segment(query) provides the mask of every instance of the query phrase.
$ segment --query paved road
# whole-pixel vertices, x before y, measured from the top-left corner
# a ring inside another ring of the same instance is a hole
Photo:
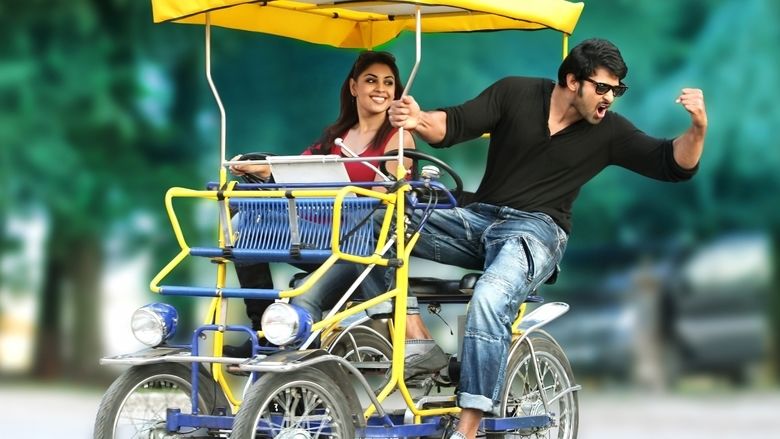
[[[85,439],[92,437],[92,425],[101,397],[97,390],[83,391],[76,388],[40,384],[20,386],[3,383],[0,387],[0,438],[48,439],[52,438]]]
[[[767,439],[780,437],[780,392],[752,393],[729,393],[686,395],[658,395],[644,396],[636,393],[618,394],[596,394],[587,392],[581,393],[580,439],[672,439],[727,439]]]
[[[646,396],[636,392],[621,392],[599,393],[586,389],[581,395],[580,439],[663,439],[667,438],[702,439],[764,439],[780,437],[780,390],[757,393],[700,393],[693,395],[664,395]],[[27,386],[2,384],[0,388],[0,437],[37,439],[60,438],[85,439],[91,437],[92,424],[101,396],[96,392],[61,387]]]

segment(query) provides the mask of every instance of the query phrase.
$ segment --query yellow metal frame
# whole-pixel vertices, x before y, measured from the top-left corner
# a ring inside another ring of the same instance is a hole
[[[334,198],[334,208],[331,242],[332,255],[297,288],[279,291],[279,298],[291,298],[305,293],[339,260],[356,263],[387,266],[389,259],[383,257],[379,254],[390,235],[390,226],[394,214],[400,222],[402,228],[398,231],[403,237],[403,210],[404,194],[409,191],[409,185],[404,185],[396,193],[388,194],[354,186],[347,186],[340,189],[303,189],[290,191],[280,190],[258,191],[237,191],[233,189],[235,182],[231,182],[224,191],[195,190],[177,187],[168,190],[165,197],[165,206],[180,252],[153,277],[149,288],[156,293],[161,293],[161,282],[177,268],[190,254],[190,250],[174,207],[174,200],[178,198],[203,199],[224,203],[223,208],[227,209],[230,198],[285,198],[289,195],[296,198]],[[341,211],[344,199],[350,195],[359,195],[378,199],[387,206],[385,216],[373,254],[369,256],[359,256],[343,252],[340,247]],[[312,331],[331,329],[346,318],[361,312],[386,300],[402,297],[401,304],[396,304],[406,310],[406,281],[393,289],[375,298],[351,307],[313,325]],[[221,311],[229,299],[219,296],[212,299],[203,323],[221,326],[227,324]],[[234,411],[239,407],[241,402],[233,393],[220,365],[214,364],[212,368],[213,378],[220,384]],[[227,259],[221,258],[212,258],[217,266],[216,292],[225,287]],[[215,330],[214,356],[222,356],[224,332]],[[402,255],[404,260],[408,261],[409,251],[404,250],[404,244],[402,239],[399,246],[396,242],[397,254]],[[225,243],[224,233],[219,233],[219,244],[222,249],[233,243]],[[406,170],[400,165],[396,172],[400,175],[405,175]],[[220,228],[232,226],[228,220],[227,224],[219,224]],[[263,332],[259,331],[258,336],[263,338]],[[404,267],[408,270],[408,263],[404,263]],[[229,236],[234,236],[229,228]],[[398,205],[400,200],[400,211]]]
[[[388,241],[393,215],[398,225],[395,234],[397,238],[405,236],[404,206],[406,193],[411,189],[409,184],[402,185],[397,192],[389,194],[354,186],[347,186],[340,189],[303,189],[290,191],[280,190],[258,191],[235,190],[230,183],[224,191],[195,190],[177,187],[168,190],[165,197],[165,205],[180,251],[151,281],[150,288],[158,294],[161,290],[160,283],[189,256],[190,247],[187,243],[174,208],[174,199],[185,198],[212,200],[223,204],[226,209],[230,198],[284,198],[288,195],[298,198],[315,198],[334,197],[334,210],[331,239],[332,255],[298,287],[280,291],[279,298],[292,298],[306,293],[338,261],[387,266],[389,259],[378,254]],[[403,378],[404,363],[409,261],[411,252],[419,237],[419,233],[415,233],[407,243],[402,239],[395,239],[395,251],[402,264],[396,270],[396,286],[382,294],[338,312],[314,324],[311,331],[322,330],[326,332],[333,330],[341,321],[387,300],[395,299],[394,323],[390,327],[391,342],[393,347],[391,378],[376,398],[381,403],[397,388],[413,415],[416,423],[420,423],[423,416],[459,413],[460,409],[456,407],[429,409],[417,409]],[[387,207],[374,252],[371,256],[361,256],[345,253],[340,249],[341,210],[345,197],[354,194],[378,199]],[[228,298],[215,297],[211,301],[203,323],[220,326],[227,325],[220,310],[227,306]],[[213,377],[223,390],[235,413],[242,402],[233,393],[221,366],[215,363],[212,367]],[[214,257],[217,267],[216,291],[225,287],[228,260]],[[214,356],[222,356],[224,332],[215,330]],[[520,336],[518,326],[527,307],[523,304],[513,326],[513,335]],[[363,413],[367,419],[377,410],[372,404]],[[224,241],[224,233],[219,233],[219,243],[221,247],[232,244]],[[396,176],[404,176],[406,171],[400,165]],[[230,221],[219,226],[230,227]],[[262,338],[264,334],[260,330],[257,335]]]

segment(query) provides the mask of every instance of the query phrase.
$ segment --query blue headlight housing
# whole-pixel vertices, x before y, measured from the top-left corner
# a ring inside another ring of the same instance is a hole
[[[176,310],[173,306],[162,303],[151,303],[140,308],[133,313],[131,320],[131,326],[134,336],[142,343],[148,346],[153,347],[158,346],[172,337],[175,333],[178,321],[178,314]]]
[[[305,341],[311,334],[311,328],[313,324],[313,320],[310,314],[302,308],[295,305],[282,302],[277,302],[270,305],[263,314],[261,321],[261,327],[266,338],[270,342],[278,346],[284,346]]]

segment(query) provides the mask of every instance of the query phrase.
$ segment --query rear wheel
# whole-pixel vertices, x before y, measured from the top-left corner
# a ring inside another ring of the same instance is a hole
[[[273,438],[296,439],[330,438],[349,439],[354,438],[355,430],[351,418],[346,396],[329,376],[319,369],[309,368],[287,373],[267,373],[253,384],[234,421],[231,439]]]
[[[530,350],[525,342],[519,347],[508,361],[506,378],[501,397],[501,405],[500,412],[502,417],[517,417],[545,415],[542,395],[547,402],[550,416],[554,419],[553,426],[542,429],[533,429],[513,431],[499,434],[495,433],[487,434],[491,438],[546,438],[573,439],[577,437],[578,423],[578,400],[576,392],[564,392],[574,385],[573,374],[567,358],[556,342],[542,335],[531,335],[530,340],[535,352],[541,385],[537,382]]]
[[[164,437],[167,433],[165,428],[167,408],[178,408],[184,413],[192,413],[192,400],[191,369],[185,365],[168,363],[132,367],[122,374],[109,388],[103,397],[99,407],[94,429],[94,439],[147,438]],[[203,370],[200,374],[198,401],[200,413],[210,414],[214,407],[216,399],[216,382]]]
[[[382,336],[367,327],[355,326],[345,334],[341,334],[332,346],[328,346],[327,350],[334,355],[340,356],[353,363],[361,372],[371,386],[375,393],[381,391],[390,379],[387,373],[392,357],[392,345]]]

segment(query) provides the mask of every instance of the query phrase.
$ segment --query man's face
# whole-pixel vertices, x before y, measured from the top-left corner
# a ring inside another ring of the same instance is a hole
[[[572,78],[571,81],[575,81],[574,85],[577,89],[573,105],[582,117],[590,123],[595,125],[602,121],[615,98],[613,90],[606,91],[605,93],[600,95],[596,92],[598,83],[614,86],[620,85],[620,79],[605,68],[597,68],[592,76],[586,80],[578,82]]]

